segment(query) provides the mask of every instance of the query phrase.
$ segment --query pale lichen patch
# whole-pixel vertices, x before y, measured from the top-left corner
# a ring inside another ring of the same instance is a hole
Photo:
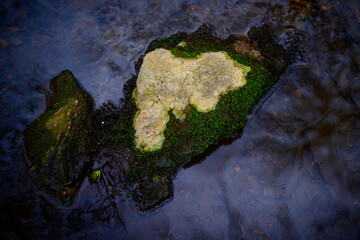
[[[215,109],[221,95],[231,90],[244,86],[246,82],[245,78],[250,68],[234,61],[225,52],[210,52],[202,54],[195,59],[186,59],[174,56],[170,51],[163,49],[157,49],[145,55],[137,80],[137,87],[133,94],[138,109],[134,123],[136,147],[146,151],[160,149],[165,138],[164,131],[169,118],[168,111],[172,110],[174,115],[179,119],[183,120],[186,116],[185,110],[190,104],[196,107],[197,111],[208,112]]]

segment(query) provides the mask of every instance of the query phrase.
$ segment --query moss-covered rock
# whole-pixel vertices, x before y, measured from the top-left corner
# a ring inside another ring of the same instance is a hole
[[[145,53],[152,54],[165,48],[181,61],[198,58],[206,53],[223,52],[238,64],[247,68],[245,80],[246,84],[239,88],[231,88],[227,91],[221,92],[215,104],[211,104],[209,111],[203,111],[191,101],[185,102],[180,111],[182,119],[177,112],[173,113],[171,103],[167,104],[168,108],[158,108],[165,113],[165,121],[166,127],[164,131],[158,131],[157,135],[161,140],[161,144],[154,148],[139,148],[136,126],[140,116],[135,113],[142,110],[142,102],[136,87],[136,80],[144,82],[148,80],[153,85],[147,89],[155,96],[158,91],[151,91],[161,86],[161,79],[151,79],[151,76],[141,77],[142,66],[147,65],[147,55],[139,61],[137,69],[138,75],[133,77],[130,81],[130,89],[126,89],[127,96],[124,108],[131,113],[126,121],[121,121],[115,129],[119,130],[118,141],[120,146],[126,145],[128,167],[125,171],[125,180],[129,183],[137,182],[138,186],[133,195],[141,210],[151,209],[164,200],[172,196],[172,179],[180,168],[192,158],[202,153],[214,144],[220,143],[227,139],[233,139],[240,136],[250,113],[259,100],[266,94],[277,81],[288,65],[292,63],[292,58],[290,53],[276,43],[269,27],[265,25],[261,27],[256,27],[250,30],[249,37],[241,36],[231,36],[227,39],[222,39],[214,35],[208,27],[202,27],[192,34],[180,33],[153,41]],[[163,98],[170,97],[165,100],[173,100],[171,95],[159,95]],[[148,131],[152,131],[151,124],[145,124]],[[127,121],[135,121],[133,125]]]
[[[50,81],[50,86],[51,92],[47,98],[47,104],[46,111],[27,127],[23,134],[26,151],[28,158],[34,165],[38,177],[37,182],[48,189],[55,194],[61,193],[61,197],[63,198],[74,193],[80,181],[84,165],[89,161],[86,150],[87,131],[90,125],[90,115],[93,110],[93,101],[90,95],[82,89],[71,72],[66,70]]]

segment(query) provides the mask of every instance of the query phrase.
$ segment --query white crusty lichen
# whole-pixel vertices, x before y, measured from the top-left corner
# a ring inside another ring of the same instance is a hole
[[[169,50],[163,49],[157,49],[145,55],[137,80],[137,86],[133,94],[138,110],[134,121],[136,148],[146,151],[150,151],[160,149],[165,138],[164,133],[169,117],[168,113],[171,109],[176,118],[182,120],[186,118],[185,108],[190,104],[195,107],[199,112],[208,112],[215,109],[221,95],[231,90],[244,86],[246,82],[245,78],[250,68],[234,61],[224,52],[212,52],[204,53],[195,59],[186,59],[179,57],[175,57]]]

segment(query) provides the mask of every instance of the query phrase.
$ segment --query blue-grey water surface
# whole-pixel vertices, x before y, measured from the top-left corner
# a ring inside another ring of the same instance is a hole
[[[331,0],[313,1],[309,0],[185,1],[147,1],[97,0],[91,1],[69,0],[7,0],[0,2],[0,148],[1,234],[1,239],[358,239],[360,235],[360,75],[360,2],[347,0]],[[70,69],[94,99],[97,107],[108,100],[116,104],[122,96],[122,86],[135,72],[134,64],[153,39],[170,35],[179,31],[192,32],[203,23],[211,24],[218,35],[224,38],[231,34],[245,34],[252,26],[261,25],[264,20],[278,25],[274,31],[279,36],[282,45],[287,46],[287,34],[300,31],[306,38],[307,59],[289,69],[271,95],[266,98],[250,118],[241,138],[228,145],[221,146],[203,161],[179,172],[174,182],[174,197],[150,213],[139,213],[131,199],[120,194],[116,199],[117,212],[128,229],[126,233],[116,212],[108,210],[83,212],[90,205],[104,206],[96,186],[85,180],[72,208],[59,207],[55,200],[38,190],[32,183],[33,175],[24,156],[21,132],[45,110],[45,97],[40,89],[48,88],[49,81],[64,69]]]

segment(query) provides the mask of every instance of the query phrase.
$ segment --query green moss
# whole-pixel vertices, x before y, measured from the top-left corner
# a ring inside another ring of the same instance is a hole
[[[159,48],[162,47],[163,49],[165,45],[167,49],[168,48],[172,48],[176,46],[181,42],[181,38],[175,34],[176,35],[172,35],[169,37],[165,37],[161,38],[156,41],[152,42],[152,44],[153,44],[151,48]]]
[[[133,99],[131,99],[128,104],[126,108],[129,110],[126,114],[121,115],[121,119],[119,121],[117,125],[114,129],[117,133],[117,140],[116,138],[117,143],[122,144],[129,147],[133,147],[135,146],[134,141],[135,131],[133,127],[133,120],[137,111],[137,108],[135,103]]]

